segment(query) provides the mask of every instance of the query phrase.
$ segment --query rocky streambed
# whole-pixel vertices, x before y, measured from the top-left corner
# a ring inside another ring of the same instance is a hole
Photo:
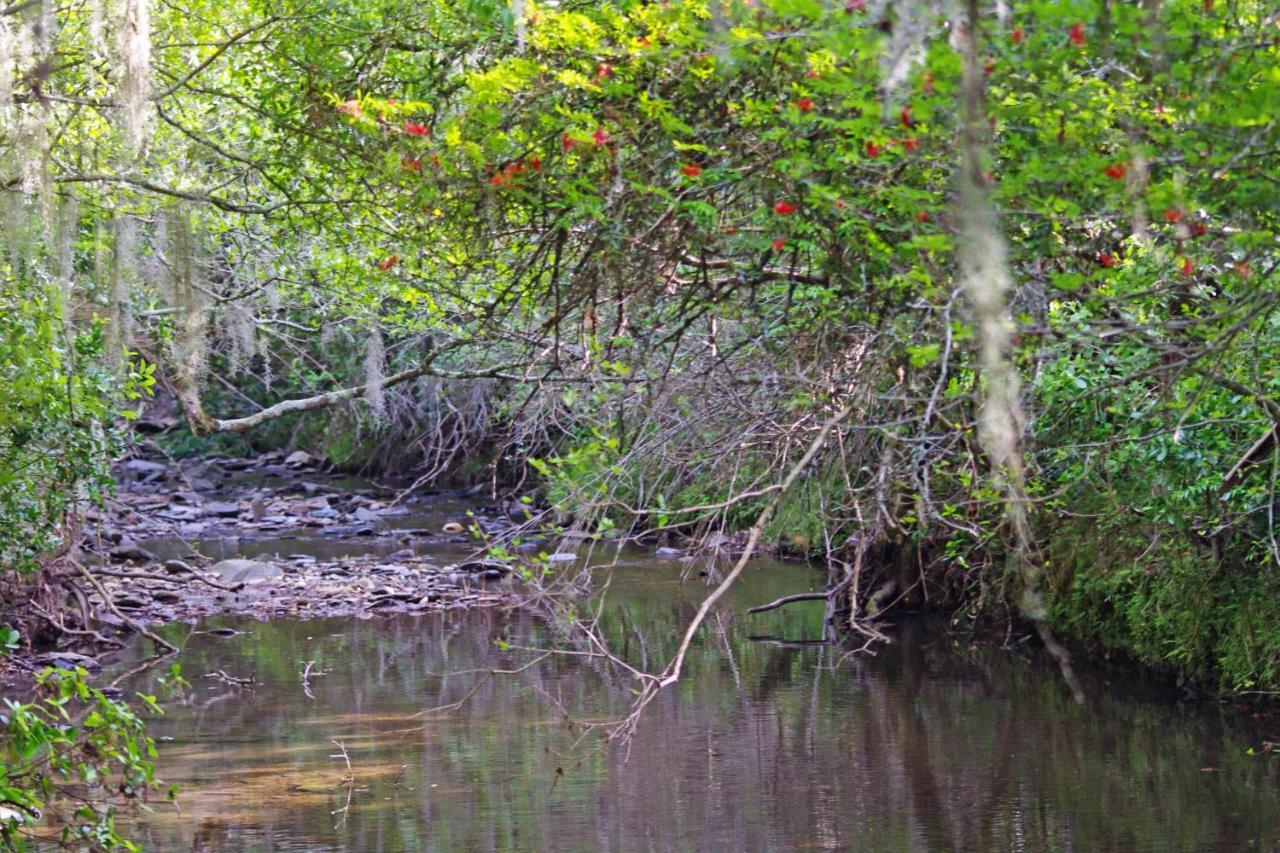
[[[300,452],[289,455],[269,454],[253,459],[209,458],[174,463],[142,458],[125,461],[117,468],[117,492],[105,510],[89,513],[80,546],[96,582],[88,602],[106,623],[134,620],[141,624],[194,621],[217,613],[260,618],[369,617],[515,604],[519,600],[518,581],[511,565],[481,558],[485,536],[512,532],[511,508],[483,505],[475,496],[457,493],[405,496],[403,486],[330,474],[316,458]],[[526,549],[546,547],[544,538],[531,534],[518,544]],[[576,559],[575,554],[558,553],[558,559]]]

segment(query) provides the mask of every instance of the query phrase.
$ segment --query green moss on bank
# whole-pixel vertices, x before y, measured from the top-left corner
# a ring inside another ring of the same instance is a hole
[[[1053,531],[1045,551],[1053,556],[1049,568],[1050,617],[1053,628],[1065,641],[1108,655],[1123,656],[1225,695],[1280,689],[1280,579],[1272,573],[1219,564],[1209,548],[1183,541],[1143,541],[1121,525],[1070,524]]]

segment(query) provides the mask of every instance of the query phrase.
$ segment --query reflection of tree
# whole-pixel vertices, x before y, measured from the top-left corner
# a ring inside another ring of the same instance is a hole
[[[498,648],[495,637],[533,648],[552,643],[552,633],[528,612],[489,611],[413,619],[236,625],[254,633],[238,638],[193,637],[182,663],[193,684],[189,703],[172,708],[155,733],[180,740],[161,752],[161,775],[188,788],[180,816],[161,809],[145,828],[150,849],[274,847],[471,850],[791,849],[804,845],[830,849],[1107,849],[1240,846],[1247,838],[1265,839],[1280,815],[1274,764],[1249,763],[1239,742],[1211,716],[1100,696],[1098,709],[1077,709],[1052,674],[1002,652],[957,654],[939,631],[901,626],[877,656],[819,669],[823,648],[750,642],[752,632],[790,639],[821,637],[821,603],[747,618],[733,602],[694,648],[686,679],[652,703],[629,748],[629,758],[582,734],[581,724],[615,718],[627,709],[630,683],[600,658],[549,656]],[[635,572],[615,579],[612,593],[622,605],[606,611],[598,627],[614,649],[636,663],[665,660],[702,589]],[[770,571],[745,576],[742,601],[768,600],[794,587],[794,570]],[[349,818],[339,832],[330,814],[346,797],[330,737],[347,744],[356,781]],[[259,675],[258,688],[210,705],[225,688],[192,676],[215,669]],[[473,688],[476,694],[451,717],[423,722],[419,711],[458,700]],[[312,680],[313,701],[301,691],[300,662],[313,659],[330,674]],[[477,682],[480,673],[532,663],[517,676]]]

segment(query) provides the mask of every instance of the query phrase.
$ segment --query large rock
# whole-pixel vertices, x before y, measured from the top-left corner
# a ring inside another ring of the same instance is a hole
[[[209,567],[208,571],[218,576],[222,581],[232,584],[278,579],[284,575],[283,569],[276,564],[260,561],[244,559],[228,559],[216,563]]]
[[[353,517],[358,521],[367,523],[380,521],[381,517],[378,513],[365,507],[357,507],[353,513]]]
[[[292,453],[284,459],[285,466],[296,468],[315,465],[319,460],[301,449]]]

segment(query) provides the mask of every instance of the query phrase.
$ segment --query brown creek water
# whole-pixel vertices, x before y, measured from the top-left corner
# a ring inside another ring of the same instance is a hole
[[[712,617],[682,679],[649,706],[630,744],[608,745],[582,725],[618,719],[625,712],[634,683],[598,658],[538,655],[519,646],[549,648],[561,641],[553,627],[529,611],[484,610],[387,619],[259,622],[223,617],[197,627],[233,627],[246,632],[229,638],[168,625],[170,639],[186,638],[178,661],[191,685],[151,727],[159,742],[158,776],[183,788],[176,807],[156,799],[153,812],[121,821],[147,850],[559,851],[1024,850],[1081,851],[1280,850],[1280,755],[1248,753],[1280,738],[1276,724],[1203,702],[1179,703],[1177,692],[1126,674],[1086,673],[1089,705],[1076,707],[1053,670],[1033,655],[969,644],[928,621],[898,624],[891,644],[842,661],[839,649],[810,642],[822,637],[822,604],[813,601],[754,616],[745,607],[820,586],[821,575],[803,566],[759,559]],[[669,657],[710,580],[688,566],[629,549],[593,574],[597,588],[609,583],[600,629],[629,661],[656,669]],[[353,548],[305,539],[214,544],[217,556],[309,553],[318,548]],[[148,669],[123,682],[129,690],[151,690],[159,673]],[[257,681],[246,690],[204,676],[217,670]],[[146,657],[143,640],[114,669],[119,674]],[[467,699],[450,715],[423,711]],[[309,660],[315,673],[305,690],[301,675]],[[485,679],[490,668],[523,671]]]

